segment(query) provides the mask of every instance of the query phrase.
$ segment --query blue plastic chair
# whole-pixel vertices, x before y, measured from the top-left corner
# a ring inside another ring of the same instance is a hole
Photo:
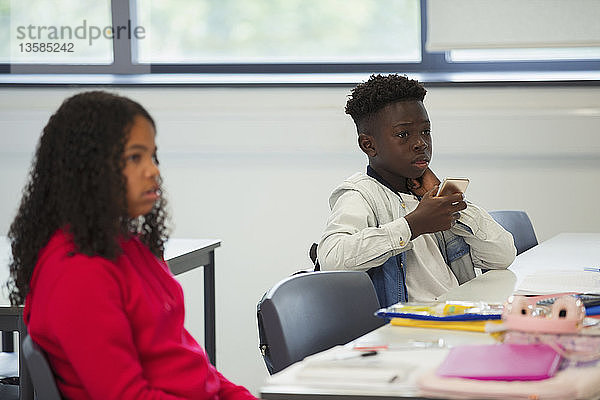
[[[493,219],[505,229],[512,234],[517,251],[517,255],[537,245],[538,241],[532,224],[526,212],[515,210],[498,210],[489,212]]]

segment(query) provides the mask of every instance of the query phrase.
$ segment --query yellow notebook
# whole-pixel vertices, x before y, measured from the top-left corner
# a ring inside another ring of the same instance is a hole
[[[484,320],[462,321],[445,321],[425,320],[421,320],[405,318],[391,318],[391,324],[397,326],[441,329],[458,330],[480,332],[494,332],[498,326],[503,322],[499,320]]]

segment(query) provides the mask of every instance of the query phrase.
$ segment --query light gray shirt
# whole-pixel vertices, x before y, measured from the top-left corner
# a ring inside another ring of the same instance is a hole
[[[347,179],[333,191],[329,201],[331,210],[325,231],[322,236],[318,248],[318,259],[323,270],[343,269],[364,271],[382,264],[390,257],[406,251],[406,282],[410,301],[429,301],[458,285],[456,278],[444,261],[433,234],[423,234],[411,241],[411,232],[405,216],[417,207],[419,201],[414,195],[400,194],[401,198],[394,192],[373,178],[364,173],[357,173]],[[467,201],[467,208],[461,212],[459,221],[470,228],[472,233],[459,224],[451,228],[452,232],[463,237],[470,247],[472,261],[475,267],[487,269],[505,269],[513,262],[516,252],[512,236],[503,228],[483,209]]]

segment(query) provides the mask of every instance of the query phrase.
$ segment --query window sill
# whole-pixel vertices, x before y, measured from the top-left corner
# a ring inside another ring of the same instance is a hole
[[[283,73],[263,74],[252,73],[240,74],[216,74],[212,73],[198,74],[156,74],[26,74],[0,74],[0,86],[65,86],[69,85],[94,86],[102,85],[117,86],[200,86],[223,87],[244,87],[251,86],[264,87],[317,86],[353,86],[368,79],[370,73],[335,73],[287,74]],[[411,72],[406,75],[430,86],[472,85],[477,86],[496,85],[509,86],[520,85],[530,86],[551,85],[600,85],[600,71],[565,71],[545,72],[469,72],[423,73]]]

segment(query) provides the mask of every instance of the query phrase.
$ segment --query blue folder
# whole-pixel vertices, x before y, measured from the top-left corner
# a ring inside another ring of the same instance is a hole
[[[501,314],[478,314],[474,313],[454,315],[442,316],[436,316],[417,314],[408,313],[390,312],[383,309],[377,311],[375,315],[382,318],[406,318],[420,320],[452,321],[459,321],[482,320],[497,320],[501,319]]]

